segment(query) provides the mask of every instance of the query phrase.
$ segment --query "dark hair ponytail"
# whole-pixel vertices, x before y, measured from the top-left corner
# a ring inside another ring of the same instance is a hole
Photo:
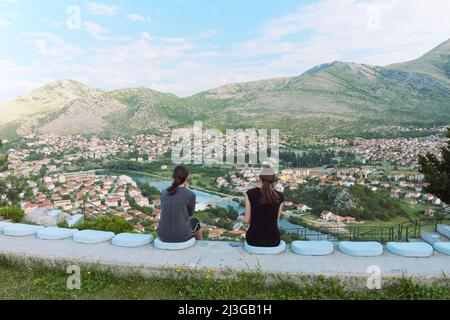
[[[189,174],[187,170],[184,166],[177,166],[174,170],[172,176],[173,180],[172,184],[167,190],[170,195],[174,195],[178,190],[179,186],[185,182]]]
[[[260,204],[265,205],[273,205],[275,206],[280,204],[281,202],[279,197],[273,187],[273,183],[277,180],[275,175],[262,175],[261,174],[260,179],[262,183],[261,190],[262,194],[262,198],[259,200]]]

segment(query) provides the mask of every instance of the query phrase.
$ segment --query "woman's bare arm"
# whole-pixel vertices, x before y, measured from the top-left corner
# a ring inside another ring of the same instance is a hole
[[[281,217],[283,204],[280,204],[278,216],[279,219]]]
[[[251,204],[247,195],[245,197],[245,213],[244,217],[242,221],[246,224],[250,224],[251,220]]]

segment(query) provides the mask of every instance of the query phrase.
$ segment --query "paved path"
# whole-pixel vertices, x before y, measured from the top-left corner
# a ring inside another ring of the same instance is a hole
[[[251,255],[245,252],[242,247],[233,248],[226,242],[199,241],[194,247],[181,251],[164,251],[156,249],[152,245],[136,248],[128,248],[116,247],[108,243],[89,245],[75,243],[71,240],[59,240],[55,241],[41,240],[33,236],[27,237],[11,237],[0,234],[0,255],[37,258],[64,262],[74,260],[84,263],[97,263],[101,265],[113,265],[119,268],[130,268],[142,271],[158,270],[177,267],[196,268],[211,268],[219,271],[234,270],[255,270],[259,268],[264,271],[272,273],[317,275],[326,275],[342,277],[367,276],[366,269],[372,265],[378,265],[384,277],[405,275],[423,278],[443,278],[443,274],[450,275],[450,257],[434,252],[430,258],[406,258],[393,255],[386,250],[382,256],[376,257],[351,257],[336,250],[332,255],[320,257],[307,257],[297,255],[289,251],[275,256],[261,256]]]

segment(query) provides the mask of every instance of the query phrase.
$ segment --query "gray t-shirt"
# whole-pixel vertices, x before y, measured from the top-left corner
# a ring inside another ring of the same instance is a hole
[[[166,189],[162,194],[161,199],[161,212],[159,224],[157,230],[156,230],[160,239],[164,242],[170,242],[174,243],[179,242],[184,242],[190,239],[194,236],[190,221],[190,217],[195,210],[196,196],[192,191],[184,187],[180,187],[174,195],[170,195]]]

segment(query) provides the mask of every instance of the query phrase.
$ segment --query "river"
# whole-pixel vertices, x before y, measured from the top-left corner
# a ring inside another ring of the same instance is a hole
[[[196,200],[197,202],[196,207],[196,211],[200,211],[206,209],[208,203],[216,201],[221,199],[221,197],[209,193],[194,189],[191,190],[196,194]],[[133,177],[133,178],[142,182],[146,182],[160,191],[166,189],[170,186],[171,182],[168,180],[157,179],[141,177]],[[239,213],[243,213],[245,209],[238,203],[233,201],[232,204],[233,208]],[[221,207],[227,208],[229,203],[225,200],[220,203]]]
[[[282,217],[279,221],[279,228],[282,230],[287,230],[286,232],[290,233],[311,234],[306,238],[313,240],[319,238],[319,235],[314,231],[299,225],[294,224],[288,221],[286,218]],[[196,194],[197,203],[196,206],[196,211],[198,211],[206,209],[208,203],[221,199],[221,197],[209,193],[194,189],[191,190]],[[144,177],[138,177],[134,176],[133,178],[139,181],[148,183],[156,188],[160,191],[166,189],[170,186],[171,182],[168,180],[157,179]],[[237,202],[233,201],[231,205],[236,210],[240,213],[244,213],[245,208]],[[220,203],[220,207],[228,208],[229,202],[225,200]]]

